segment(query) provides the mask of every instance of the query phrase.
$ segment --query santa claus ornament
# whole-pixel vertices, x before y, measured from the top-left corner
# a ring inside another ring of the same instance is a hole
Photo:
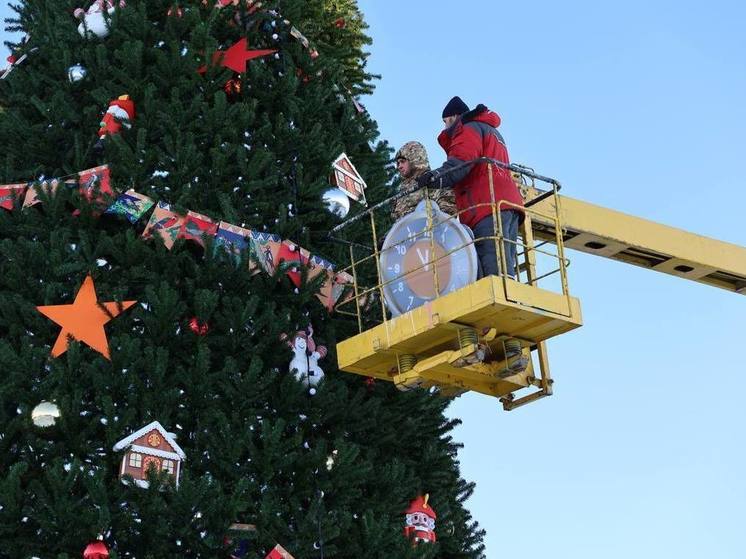
[[[189,327],[192,332],[199,336],[204,336],[208,334],[209,330],[209,325],[205,322],[201,320],[196,317],[192,317],[189,322]]]
[[[405,512],[405,520],[404,535],[415,545],[421,542],[435,542],[436,538],[435,527],[436,513],[428,503],[429,495],[419,496],[411,502],[408,508]]]
[[[294,559],[292,555],[280,545],[278,543],[268,554],[265,559]]]
[[[123,95],[110,102],[109,106],[100,123],[100,127],[98,132],[99,138],[96,144],[95,149],[99,151],[103,150],[103,141],[106,136],[111,135],[118,134],[123,128],[127,129],[131,128],[131,124],[135,117],[135,105],[128,95]]]
[[[87,545],[83,552],[82,559],[110,559],[109,551],[107,547],[101,540],[94,542]]]
[[[117,1],[115,0],[96,0],[85,10],[79,8],[74,11],[74,16],[78,19],[82,20],[78,27],[78,31],[81,36],[86,37],[92,35],[101,38],[106,37],[109,33],[109,20],[117,7],[122,8],[126,5],[124,0]]]

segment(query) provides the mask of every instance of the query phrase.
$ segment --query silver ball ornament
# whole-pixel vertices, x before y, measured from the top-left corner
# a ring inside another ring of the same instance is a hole
[[[348,196],[343,191],[338,188],[332,188],[324,192],[322,199],[325,203],[329,212],[340,218],[344,219],[347,215],[350,209],[350,202]]]
[[[68,78],[70,83],[74,83],[78,82],[82,80],[87,76],[87,72],[86,68],[81,65],[78,64],[68,67]]]
[[[60,412],[59,408],[55,403],[43,401],[33,408],[31,415],[32,421],[35,426],[45,428],[53,426],[56,424],[57,420],[60,416]]]

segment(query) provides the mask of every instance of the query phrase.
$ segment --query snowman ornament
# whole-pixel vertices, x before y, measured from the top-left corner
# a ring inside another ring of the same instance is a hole
[[[293,351],[293,355],[289,367],[289,371],[295,375],[296,379],[303,383],[307,387],[311,387],[312,393],[315,393],[315,388],[324,376],[324,372],[319,365],[318,361],[327,355],[327,348],[321,344],[317,346],[313,338],[313,329],[310,325],[306,331],[300,331],[296,332],[292,339],[287,342]]]
[[[74,16],[78,19],[82,20],[77,29],[80,35],[84,38],[91,35],[101,38],[106,37],[109,33],[109,19],[117,7],[122,8],[126,5],[125,0],[96,0],[85,10],[79,8],[74,11]]]

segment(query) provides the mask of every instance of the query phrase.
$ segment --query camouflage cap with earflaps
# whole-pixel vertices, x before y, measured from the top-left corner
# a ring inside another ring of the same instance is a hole
[[[403,158],[410,162],[411,168],[408,178],[417,176],[430,168],[427,152],[423,144],[415,141],[411,141],[404,144],[396,153],[395,160]]]

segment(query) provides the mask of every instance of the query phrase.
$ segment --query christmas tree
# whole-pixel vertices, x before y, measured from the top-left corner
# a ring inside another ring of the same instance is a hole
[[[324,557],[482,557],[482,534],[464,506],[473,486],[459,477],[456,444],[448,434],[457,423],[444,417],[448,401],[423,390],[404,392],[335,370],[334,344],[356,330],[357,323],[333,312],[327,285],[335,279],[326,260],[343,264],[347,248],[330,242],[327,232],[341,221],[325,204],[332,162],[345,152],[367,183],[365,194],[370,204],[386,198],[391,176],[390,151],[357,98],[372,91],[374,77],[365,70],[366,26],[354,0],[217,1],[175,0],[68,2],[49,0],[17,4],[7,30],[25,33],[0,84],[1,203],[0,220],[0,474],[0,558],[59,557],[86,557],[265,557],[278,543],[297,559]],[[437,542],[416,544],[403,533],[408,503],[426,494],[437,515]],[[321,382],[291,372],[293,348],[299,342],[327,374]],[[320,258],[311,263],[299,246]]]

